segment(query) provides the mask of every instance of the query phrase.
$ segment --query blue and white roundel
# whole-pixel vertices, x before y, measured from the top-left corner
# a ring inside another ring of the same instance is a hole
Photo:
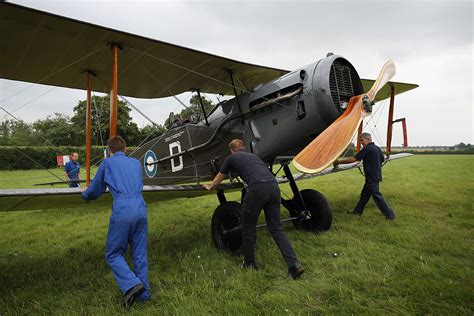
[[[148,150],[145,155],[144,158],[144,168],[145,172],[149,178],[150,178],[154,177],[156,173],[158,168],[157,164],[151,165],[147,165],[147,163],[151,163],[157,160],[155,153],[151,150]]]

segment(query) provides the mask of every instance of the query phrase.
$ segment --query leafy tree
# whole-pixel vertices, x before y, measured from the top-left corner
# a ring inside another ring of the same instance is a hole
[[[183,121],[188,120],[192,122],[198,122],[204,119],[198,95],[194,93],[189,101],[190,106],[182,110],[177,116]],[[208,115],[210,111],[214,105],[211,100],[201,94],[203,105],[207,115]],[[167,119],[164,126],[169,126],[169,119]]]
[[[36,141],[35,142],[39,144],[60,146],[61,145],[79,145],[84,143],[83,134],[74,127],[69,116],[59,113],[55,113],[54,116],[49,115],[44,119],[39,119],[32,124]]]
[[[0,142],[1,145],[20,146],[30,146],[35,145],[35,139],[33,136],[33,131],[31,127],[28,123],[22,121],[10,120],[6,120],[2,122],[0,127],[1,131]]]
[[[10,134],[10,128],[9,121],[7,120],[0,122],[0,146],[6,146],[9,144]]]
[[[0,146],[41,146],[45,145],[68,146],[84,146],[85,140],[86,100],[78,102],[72,117],[60,113],[56,113],[45,118],[36,120],[33,124],[29,124],[22,121],[10,120],[5,120],[0,123]],[[131,109],[125,102],[118,101],[118,119],[117,123],[118,133],[126,139],[128,146],[138,146],[147,136],[149,140],[158,137],[166,131],[165,127],[161,125],[147,125],[139,129],[137,124],[133,122],[130,115]],[[109,135],[109,114],[110,100],[109,96],[100,97],[95,95],[92,100],[92,145],[105,145]]]
[[[165,127],[161,125],[155,125],[150,124],[146,125],[140,129],[140,140],[143,141],[146,139],[148,141],[160,136],[166,131]]]
[[[457,149],[464,149],[468,148],[468,144],[467,146],[466,144],[462,142],[460,143],[455,145],[454,147]]]
[[[92,99],[92,145],[102,145],[102,141],[104,145],[109,137],[109,124],[110,102],[110,96],[93,96]],[[118,101],[117,128],[117,133],[124,138],[129,146],[134,146],[140,143],[140,132],[136,123],[132,122],[132,119],[130,115],[131,109],[124,101]],[[70,120],[78,131],[85,135],[86,111],[86,100],[80,101],[74,109],[74,114]],[[84,145],[84,140],[80,143]]]

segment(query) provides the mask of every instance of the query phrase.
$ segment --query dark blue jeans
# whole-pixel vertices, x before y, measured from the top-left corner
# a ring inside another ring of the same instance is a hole
[[[394,219],[395,215],[393,211],[386,202],[382,194],[379,190],[379,182],[373,183],[365,183],[365,184],[361,192],[360,199],[354,210],[355,213],[362,214],[367,203],[372,196],[376,205],[385,217],[389,219]]]

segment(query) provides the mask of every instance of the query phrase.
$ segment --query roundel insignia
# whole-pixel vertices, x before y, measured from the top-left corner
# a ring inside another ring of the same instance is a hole
[[[147,163],[151,163],[157,160],[155,153],[151,150],[149,150],[145,153],[143,164],[144,162],[144,168],[146,175],[150,178],[154,177],[156,175],[157,169],[158,169],[157,164],[151,165],[147,165]]]

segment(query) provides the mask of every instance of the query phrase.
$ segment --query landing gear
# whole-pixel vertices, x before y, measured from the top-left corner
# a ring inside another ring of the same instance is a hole
[[[332,222],[332,209],[327,200],[322,193],[312,189],[307,189],[299,191],[288,164],[284,164],[283,169],[288,180],[294,196],[291,200],[286,200],[282,197],[282,204],[289,212],[291,217],[296,219],[292,221],[295,228],[298,229],[312,231],[316,233],[329,230]]]
[[[303,200],[306,207],[307,212],[310,214],[309,219],[303,216],[293,221],[294,227],[300,230],[306,230],[316,232],[320,232],[329,230],[331,226],[332,220],[332,210],[327,200],[324,195],[319,192],[315,190],[309,189],[304,190],[300,191]],[[296,215],[296,211],[290,211],[290,214]],[[293,198],[293,203],[298,204],[295,200],[297,199]]]
[[[330,229],[332,221],[332,210],[324,195],[315,190],[307,189],[299,191],[287,163],[283,167],[293,193],[294,197],[288,200],[282,198],[281,203],[290,212],[290,217],[282,220],[282,222],[291,221],[296,229],[317,232],[325,231]],[[211,232],[213,242],[216,248],[220,250],[226,251],[234,255],[238,254],[242,241],[241,219],[242,213],[242,207],[241,203],[235,202],[228,202],[225,197],[223,192],[218,192],[218,196],[220,204],[216,209],[212,217]],[[265,227],[267,224],[260,224],[256,228]],[[242,199],[246,191],[242,190]]]
[[[241,217],[242,207],[240,203],[236,202],[222,202],[216,209],[212,217],[211,230],[211,234],[214,245],[217,249],[227,251],[233,254],[237,254],[242,242],[241,227]]]

